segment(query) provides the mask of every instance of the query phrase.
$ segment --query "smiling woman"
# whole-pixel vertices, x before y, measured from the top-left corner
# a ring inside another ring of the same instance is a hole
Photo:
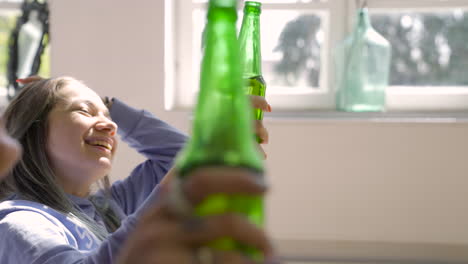
[[[190,174],[191,183],[179,187],[179,201],[172,202],[165,191],[170,178],[178,172],[171,170],[174,157],[185,143],[187,137],[176,129],[145,111],[132,108],[114,98],[110,110],[96,93],[78,80],[68,77],[45,79],[32,77],[21,81],[27,83],[10,103],[5,113],[6,130],[24,147],[24,154],[0,188],[0,228],[1,238],[9,243],[0,243],[0,264],[59,263],[199,263],[200,256],[197,252],[206,252],[203,248],[209,241],[228,236],[259,249],[269,258],[272,254],[271,246],[264,232],[251,224],[246,218],[231,214],[212,216],[202,219],[194,218],[189,214],[179,215],[174,207],[182,200],[185,205],[195,204],[215,193],[262,195],[267,187],[254,181],[250,171],[243,171],[222,167],[199,169]],[[117,124],[121,139],[148,159],[137,166],[127,178],[110,185],[108,177],[116,149]],[[212,258],[219,259],[219,263],[245,263],[245,258],[238,254],[208,251]],[[104,187],[93,194],[90,190],[94,183],[100,183]],[[0,131],[0,147],[3,147],[4,132]]]
[[[91,184],[101,179],[108,174],[111,168],[111,161],[116,149],[116,136],[117,126],[110,118],[109,111],[99,96],[93,91],[80,82],[71,79],[65,81],[69,83],[57,92],[58,103],[49,114],[46,150],[49,156],[53,170],[67,193],[82,197],[88,195]]]
[[[5,113],[6,126],[11,135],[20,141],[26,153],[7,181],[8,189],[15,199],[23,199],[41,203],[55,209],[60,212],[67,212],[85,225],[99,239],[103,239],[107,234],[107,229],[95,223],[92,218],[76,209],[71,200],[88,196],[91,185],[99,181],[109,190],[109,180],[107,175],[111,167],[111,154],[102,154],[92,153],[89,145],[84,139],[97,135],[113,138],[117,129],[116,124],[110,120],[108,110],[96,93],[77,80],[67,77],[62,78],[38,80],[24,87],[22,91],[12,100]],[[95,213],[101,215],[109,231],[114,231],[119,225],[119,219],[106,202],[102,205],[98,205]],[[85,100],[93,103],[95,111],[86,113],[88,105],[78,102]]]

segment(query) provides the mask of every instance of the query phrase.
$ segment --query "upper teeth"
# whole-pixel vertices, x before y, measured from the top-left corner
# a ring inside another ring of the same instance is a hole
[[[96,145],[104,147],[110,150],[112,150],[112,145],[105,141],[95,140],[93,141],[91,141],[90,144],[92,145]]]

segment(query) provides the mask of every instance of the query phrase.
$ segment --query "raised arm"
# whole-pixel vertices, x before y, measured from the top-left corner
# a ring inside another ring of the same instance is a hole
[[[113,184],[112,189],[112,195],[114,199],[127,215],[132,214],[143,202],[169,171],[176,155],[183,146],[187,140],[187,136],[175,128],[144,110],[139,110],[131,107],[116,99],[114,99],[110,112],[113,120],[118,124],[119,128],[118,132],[124,142],[128,143],[129,145],[147,158],[147,160],[137,166],[132,172],[130,176],[123,180]]]

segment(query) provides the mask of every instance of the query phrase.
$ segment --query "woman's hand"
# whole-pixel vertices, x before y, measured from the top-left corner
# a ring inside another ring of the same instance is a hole
[[[250,99],[252,104],[253,109],[260,109],[264,111],[265,112],[271,112],[272,110],[271,106],[268,103],[264,97],[260,96],[250,95]],[[269,139],[268,131],[267,130],[263,125],[263,120],[255,120],[255,124],[254,126],[256,135],[260,138],[260,144],[267,144]],[[265,159],[267,157],[266,153],[260,145],[259,146],[259,150],[263,153]]]
[[[265,232],[248,221],[245,217],[232,213],[200,218],[192,215],[190,210],[185,214],[180,211],[185,206],[179,206],[169,199],[170,194],[166,189],[156,206],[147,211],[139,221],[134,231],[127,240],[119,257],[119,264],[125,264],[129,263],[200,264],[221,263],[225,264],[234,263],[256,263],[238,252],[213,250],[205,247],[206,244],[219,238],[228,237],[247,245],[252,246],[263,252],[266,260],[273,260],[273,249]],[[188,175],[185,181],[179,185],[180,191],[190,208],[204,200],[207,196],[218,193],[233,194],[262,195],[266,192],[266,186],[260,182],[256,181],[251,171],[240,168],[216,167],[207,167],[197,169]],[[174,180],[168,184],[176,184]]]

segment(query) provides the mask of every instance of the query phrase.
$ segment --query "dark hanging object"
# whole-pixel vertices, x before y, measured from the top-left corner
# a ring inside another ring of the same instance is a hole
[[[8,98],[11,99],[18,91],[20,87],[16,81],[18,79],[17,72],[20,66],[19,63],[19,52],[21,48],[19,38],[21,29],[30,19],[31,12],[36,11],[37,13],[37,19],[42,26],[42,30],[39,43],[35,52],[28,76],[35,75],[38,73],[41,63],[41,56],[48,43],[49,35],[49,10],[47,2],[40,3],[38,0],[29,1],[25,0],[21,7],[22,14],[17,20],[16,25],[11,34],[9,40],[9,55],[7,67],[8,89]],[[20,77],[26,77],[25,75]]]

